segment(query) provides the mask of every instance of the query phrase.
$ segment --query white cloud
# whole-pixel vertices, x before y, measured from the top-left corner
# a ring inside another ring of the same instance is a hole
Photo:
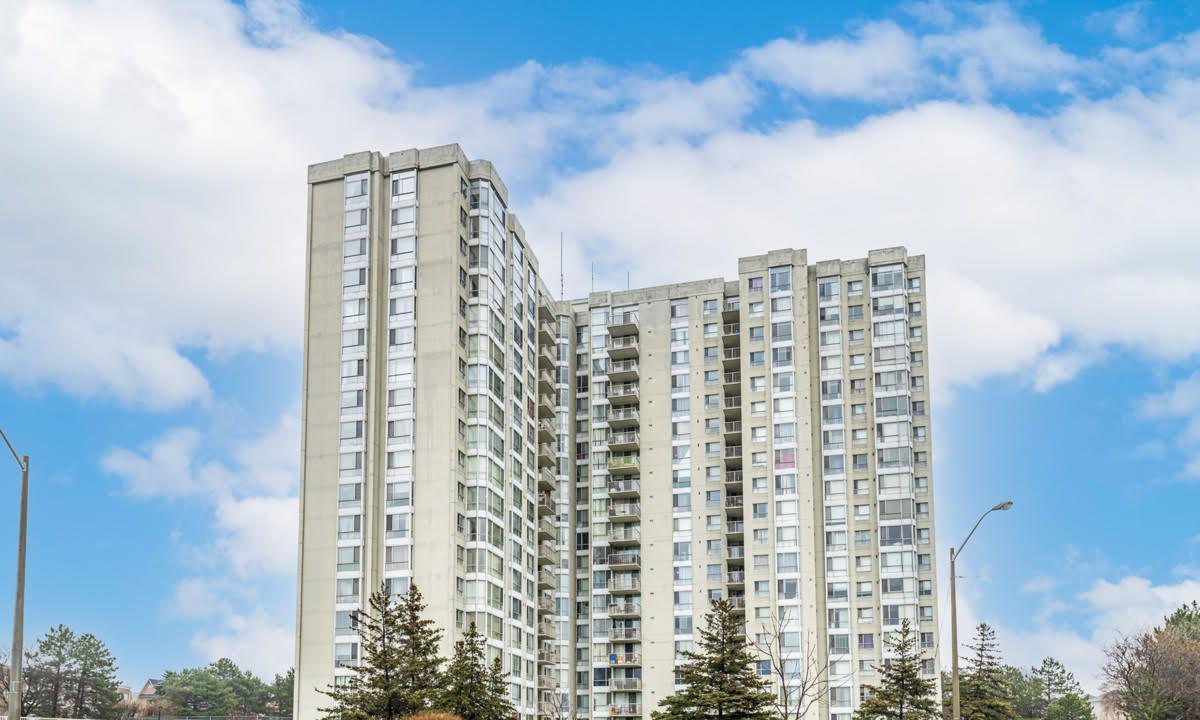
[[[110,448],[101,458],[100,465],[105,472],[120,479],[129,494],[142,497],[180,498],[199,495],[215,500],[261,493],[270,498],[293,494],[298,483],[299,425],[295,414],[285,414],[263,435],[237,441],[232,447],[218,448],[204,447],[204,436],[194,428],[169,429],[138,452],[118,447]],[[215,458],[219,451],[227,452],[233,461],[232,467]]]
[[[295,573],[298,529],[298,503],[295,497],[253,497],[239,500],[227,497],[218,502],[216,510],[216,526],[221,533],[218,545],[223,554],[227,556],[233,572],[241,578],[268,574],[286,577]]]
[[[1143,398],[1139,408],[1139,415],[1145,419],[1181,423],[1174,445],[1186,456],[1181,474],[1185,478],[1200,478],[1200,370],[1190,376],[1176,381],[1166,390]],[[1166,453],[1164,448],[1160,455]]]
[[[920,55],[916,38],[891,21],[867,23],[852,31],[848,38],[835,37],[811,42],[802,37],[791,39],[777,39],[745,52],[744,59],[748,71],[783,87],[813,96],[870,100],[898,100],[909,96],[918,90],[921,83]]]
[[[999,645],[1006,663],[1026,668],[1037,665],[1045,657],[1055,657],[1074,673],[1088,692],[1096,693],[1100,687],[1105,648],[1121,635],[1144,631],[1162,623],[1164,617],[1180,606],[1200,598],[1200,580],[1184,576],[1176,582],[1157,584],[1145,578],[1132,575],[1113,581],[1102,579],[1095,581],[1083,592],[1066,599],[1047,595],[1031,615],[1028,625],[1015,626],[980,617],[974,609],[981,599],[959,594],[959,625],[961,646],[965,648],[978,622],[985,621],[994,627]],[[1074,611],[1074,617],[1082,622],[1074,630],[1052,621],[1066,610]],[[1034,578],[1025,587],[1040,593],[1051,590],[1054,583],[1050,578]],[[939,598],[944,618],[949,618],[945,588]],[[950,651],[941,652],[943,664],[950,665]],[[949,643],[949,629],[945,628],[943,641]]]
[[[561,230],[608,260],[599,288],[623,286],[625,267],[643,284],[730,273],[738,256],[786,244],[808,248],[810,259],[863,256],[869,248],[901,244],[928,256],[929,329],[937,381],[943,385],[972,383],[996,373],[1023,372],[1033,377],[1041,359],[1041,385],[1079,371],[1091,353],[1060,354],[1067,348],[1126,347],[1160,359],[1179,360],[1200,350],[1200,327],[1182,327],[1170,313],[1143,312],[1138,308],[1200,306],[1200,286],[1189,280],[1187,268],[1200,266],[1200,222],[1180,190],[1200,183],[1200,124],[1192,122],[1200,96],[1190,84],[1152,99],[1131,93],[1104,101],[1078,101],[1043,119],[1030,119],[995,107],[934,103],[877,115],[856,126],[830,133],[800,120],[767,131],[729,130],[693,144],[667,143],[614,157],[606,164],[559,181],[523,215],[536,249],[552,256],[557,249],[546,240]],[[569,268],[576,293],[586,289],[586,269]],[[1135,294],[1146,304],[1124,301]]]
[[[233,659],[241,666],[269,680],[274,674],[283,672],[293,664],[294,635],[289,625],[281,624],[278,617],[259,607],[245,614],[230,614],[224,620],[224,628],[214,632],[198,632],[191,642],[192,649],[210,661],[225,657]]]
[[[1093,12],[1086,18],[1085,27],[1094,32],[1108,32],[1118,39],[1125,41],[1135,41],[1143,39],[1148,34],[1148,23],[1147,12],[1150,3],[1140,0],[1120,5],[1110,9]]]
[[[1086,64],[1046,40],[1037,26],[1004,5],[926,5],[916,28],[881,20],[860,22],[834,37],[780,39],[743,52],[725,70],[699,79],[587,62],[547,67],[533,61],[465,83],[431,87],[371,38],[315,29],[292,2],[236,4],[225,0],[96,2],[45,1],[5,6],[0,39],[0,132],[23,141],[0,146],[0,218],[12,239],[5,247],[6,282],[0,286],[0,377],[19,387],[53,386],[73,394],[159,410],[209,398],[211,391],[194,360],[247,349],[299,351],[303,287],[303,177],[306,164],[364,148],[391,149],[456,141],[502,168],[542,259],[557,257],[557,233],[566,232],[573,293],[584,291],[589,251],[614,275],[631,266],[638,282],[727,274],[736,256],[785,245],[808,247],[813,258],[857,256],[869,248],[899,244],[930,254],[931,333],[940,384],[970,383],[994,373],[1023,372],[1045,386],[1076,373],[1085,361],[1068,348],[1126,346],[1175,360],[1200,350],[1200,331],[1143,308],[1195,306],[1200,290],[1184,270],[1200,261],[1190,194],[1200,174],[1196,37],[1179,37],[1150,48],[1113,47]],[[765,94],[782,87],[802,97],[910,102],[908,109],[872,112],[857,126],[832,130],[785,113],[766,130],[746,127]],[[1073,101],[1031,118],[989,105],[920,101],[931,98],[981,98],[1030,89],[1063,89]],[[1119,90],[1094,100],[1070,94],[1077,79],[1100,77]],[[1172,69],[1150,93],[1111,80],[1142,77],[1146,65]],[[63,167],[70,167],[70,198],[45,190],[61,184]]]
[[[1040,393],[1044,393],[1059,385],[1075,378],[1082,369],[1097,362],[1104,355],[1099,351],[1088,348],[1069,348],[1044,354],[1037,362],[1034,369],[1033,388]]]

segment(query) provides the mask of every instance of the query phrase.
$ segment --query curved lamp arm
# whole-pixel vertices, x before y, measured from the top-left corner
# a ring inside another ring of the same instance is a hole
[[[977,521],[961,544],[953,552],[954,558],[958,557],[986,516],[995,511],[1005,511],[1013,508],[1013,502],[1009,500],[993,506],[982,514]]]

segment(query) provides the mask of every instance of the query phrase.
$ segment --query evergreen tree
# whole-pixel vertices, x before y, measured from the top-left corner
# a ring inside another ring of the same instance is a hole
[[[168,712],[199,715],[261,714],[273,712],[270,706],[271,688],[251,672],[240,668],[229,658],[221,658],[206,666],[165,672],[157,693]]]
[[[1033,720],[1044,717],[1046,704],[1043,692],[1043,684],[1034,673],[1026,673],[1014,666],[1006,666],[1002,669],[1010,690],[1009,701],[1018,717],[1028,720]]]
[[[276,712],[284,716],[291,716],[293,712],[294,690],[294,668],[289,668],[285,674],[275,674],[270,690],[271,701]]]
[[[1095,720],[1091,703],[1080,694],[1072,692],[1059,697],[1047,706],[1045,714],[1046,720]]]
[[[78,637],[73,650],[74,664],[71,680],[70,718],[113,718],[120,712],[117,707],[120,697],[117,692],[118,682],[116,676],[117,667],[115,659],[104,643],[89,632]]]
[[[73,653],[77,642],[76,634],[69,628],[61,624],[52,628],[38,641],[36,650],[27,656],[27,668],[25,672],[27,686],[25,690],[31,715],[55,718],[67,715],[69,693],[68,682],[75,668]]]
[[[936,720],[941,713],[935,693],[936,689],[934,680],[921,677],[922,658],[917,647],[917,639],[907,618],[902,620],[900,627],[885,643],[895,656],[880,669],[881,681],[879,687],[869,687],[870,696],[862,702],[854,715],[854,720]]]
[[[397,603],[384,583],[370,596],[367,611],[355,611],[352,616],[360,637],[361,657],[359,663],[350,667],[352,673],[344,684],[331,684],[323,693],[334,700],[334,707],[321,709],[326,719],[333,720],[398,720],[430,709],[438,692],[442,661],[436,653],[442,632],[434,628],[432,621],[422,617],[425,606],[415,584]]]
[[[967,659],[967,673],[960,679],[961,709],[962,716],[971,720],[1016,720],[1017,716],[1010,702],[1011,690],[1008,684],[1002,667],[993,629],[984,622],[977,626],[975,645],[968,646],[974,651]]]
[[[463,720],[508,720],[516,714],[509,700],[507,692],[507,677],[498,658],[489,666],[486,661],[484,640],[472,622],[462,639],[455,643],[454,654],[448,665],[442,681],[442,690],[437,702],[437,709],[457,716]]]
[[[1073,674],[1054,658],[1048,657],[1043,659],[1041,665],[1032,671],[1032,677],[1036,679],[1041,687],[1041,695],[1043,712],[1055,701],[1069,694],[1083,695],[1082,689]]]
[[[765,681],[755,673],[754,659],[745,635],[744,626],[730,601],[723,598],[714,601],[711,610],[705,615],[705,627],[700,630],[696,649],[684,653],[685,663],[678,671],[686,689],[664,698],[652,716],[655,720],[693,720],[717,718],[721,720],[770,720],[774,715],[774,698]]]

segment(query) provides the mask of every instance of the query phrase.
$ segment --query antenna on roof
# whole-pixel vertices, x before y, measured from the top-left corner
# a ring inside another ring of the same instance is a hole
[[[627,275],[627,291],[630,290],[630,272],[627,268],[626,277]]]
[[[591,292],[595,292],[595,264],[593,260],[591,263]]]
[[[564,274],[563,251],[564,246],[563,241],[563,234],[560,230],[560,301],[565,300],[565,278]]]

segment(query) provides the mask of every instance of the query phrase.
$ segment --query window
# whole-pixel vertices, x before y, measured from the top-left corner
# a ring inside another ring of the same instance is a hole
[[[761,293],[763,289],[763,278],[759,276],[748,278],[747,284],[748,292],[755,293]]]
[[[779,267],[769,269],[770,289],[771,293],[791,291],[791,268],[787,267]]]
[[[840,285],[838,277],[822,278],[817,280],[818,288],[818,299],[819,303],[833,303],[839,301],[840,297]]]

